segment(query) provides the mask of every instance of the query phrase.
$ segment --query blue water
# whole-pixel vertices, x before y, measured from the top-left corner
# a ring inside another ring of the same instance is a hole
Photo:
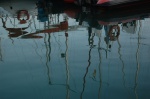
[[[16,37],[10,37],[9,35],[14,33],[7,30],[3,26],[2,20],[0,18],[0,99],[150,99],[150,56],[149,52],[150,48],[150,37],[149,30],[150,18],[146,18],[142,20],[137,20],[134,27],[130,26],[127,28],[123,27],[123,23],[119,23],[120,33],[119,37],[114,41],[109,40],[107,45],[105,40],[106,34],[106,29],[103,27],[107,27],[111,26],[109,25],[102,26],[102,29],[91,28],[92,30],[90,34],[88,32],[88,25],[86,24],[79,26],[75,19],[68,17],[68,22],[69,26],[68,31],[63,31],[48,33],[37,33],[36,36],[40,36],[42,38],[32,38],[30,37],[22,38],[23,34]],[[36,16],[30,19],[31,24],[29,28],[25,30],[29,33],[23,35],[26,35],[36,32],[44,29],[44,23],[38,21]],[[6,20],[6,16],[3,16],[4,21],[6,21],[6,27],[11,28],[27,27],[29,23],[22,25],[19,24],[17,19],[10,17]],[[58,17],[60,22],[63,21],[63,13],[59,17],[54,14],[53,17],[52,24],[59,23],[57,19]],[[16,23],[16,26],[12,25]],[[67,32],[68,36],[65,35]]]

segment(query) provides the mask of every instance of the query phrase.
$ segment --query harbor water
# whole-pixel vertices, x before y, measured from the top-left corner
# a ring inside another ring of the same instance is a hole
[[[77,18],[75,13],[66,11],[59,13],[50,13],[44,18],[37,14],[43,9],[35,9],[31,7],[28,7],[29,15],[25,16],[25,20],[10,12],[6,7],[1,4],[0,11],[0,82],[0,99],[149,99],[150,97],[150,26],[150,20],[149,16],[141,17],[139,16],[126,19],[120,18],[115,20],[123,20],[119,22],[116,21],[110,22],[111,18],[107,22],[96,18],[91,20],[91,15],[87,14],[88,12],[84,13],[84,18]],[[82,19],[82,24],[78,20]],[[115,31],[118,33],[114,36]]]

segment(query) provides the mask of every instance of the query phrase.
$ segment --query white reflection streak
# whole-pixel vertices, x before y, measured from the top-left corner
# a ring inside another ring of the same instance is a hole
[[[102,84],[102,75],[101,66],[102,60],[101,62],[102,57],[101,56],[100,47],[101,39],[99,37],[98,47],[99,59],[100,63],[99,61],[99,75],[100,83],[98,95],[98,99],[100,99],[101,90]]]
[[[139,26],[138,39],[138,43],[136,55],[137,67],[136,73],[135,76],[135,83],[134,90],[136,97],[136,99],[138,99],[137,86],[138,88],[138,76],[140,68],[139,58],[139,54],[140,44],[140,40],[141,26],[141,21],[139,21]]]
[[[35,16],[32,16],[32,18],[34,25],[35,30],[37,30],[36,24],[35,21]]]

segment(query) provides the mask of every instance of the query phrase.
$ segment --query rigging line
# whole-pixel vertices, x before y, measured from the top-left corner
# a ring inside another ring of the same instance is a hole
[[[58,38],[58,42],[55,35],[55,33],[53,33],[54,38],[59,47],[60,54],[61,52],[61,51],[60,47],[61,49],[61,44],[59,43],[61,43]],[[58,54],[58,56],[59,56],[59,55]]]
[[[42,56],[38,53],[37,48],[38,50],[38,45],[34,39],[33,41],[35,44],[36,45],[35,50],[36,53],[40,58],[41,63],[44,64],[42,60]]]
[[[123,84],[125,88],[125,74],[124,69],[125,67],[124,62],[122,58],[121,51],[121,47],[122,47],[120,43],[119,39],[117,40],[118,42],[118,46],[119,44],[118,50],[119,58],[122,64],[122,68],[123,78]]]
[[[15,27],[18,25],[15,25],[15,21],[14,21],[14,25],[12,21],[9,17],[8,17],[10,21],[11,24]],[[13,19],[15,20],[15,18]]]
[[[138,39],[138,43],[136,55],[137,67],[137,69],[135,75],[135,83],[134,90],[136,97],[136,99],[138,99],[137,86],[138,88],[138,76],[140,68],[139,58],[139,54],[140,44],[140,38],[141,28],[142,24],[141,26],[141,22],[140,20],[139,26]]]
[[[55,33],[53,33],[53,36],[55,40],[58,45],[58,52],[61,52],[57,54],[59,55],[56,55],[59,57],[62,51],[61,48],[61,44],[59,43],[61,43],[58,38],[58,42],[56,36],[55,37]],[[58,59],[58,61],[61,65],[60,59]],[[59,33],[59,32],[58,31],[58,33]]]

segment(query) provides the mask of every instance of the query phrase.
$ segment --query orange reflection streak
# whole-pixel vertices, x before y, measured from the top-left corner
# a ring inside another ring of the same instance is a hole
[[[34,32],[35,33],[32,33],[22,36],[22,38],[42,38],[42,36],[37,36],[34,34],[47,33],[52,33],[61,31],[69,29],[68,28],[68,21],[63,21],[62,23],[61,21],[59,25],[52,25],[55,27],[51,28],[42,30]]]

